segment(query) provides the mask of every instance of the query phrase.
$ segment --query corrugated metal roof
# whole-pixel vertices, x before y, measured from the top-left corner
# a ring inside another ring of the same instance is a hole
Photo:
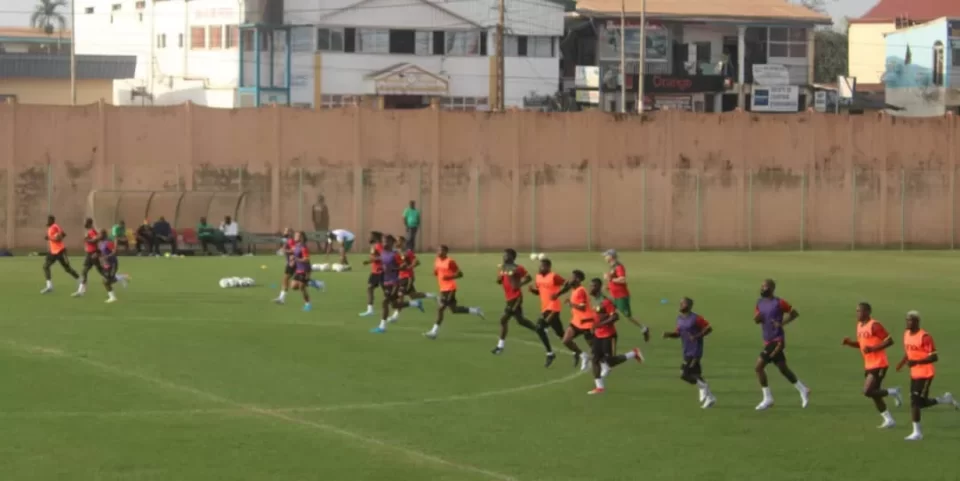
[[[64,55],[0,54],[0,77],[29,78],[70,78],[70,56]],[[76,78],[81,79],[116,79],[131,78],[135,76],[136,56],[77,55],[76,60]]]
[[[817,24],[832,24],[829,16],[815,12],[803,6],[789,3],[784,0],[705,0],[698,1],[683,0],[646,0],[646,14],[654,20],[675,18],[704,19],[744,19],[748,20],[805,22]],[[605,15],[620,15],[621,0],[578,0],[576,11],[584,14]],[[626,13],[632,17],[639,16],[642,0],[624,0]]]
[[[861,17],[857,19],[850,19],[850,23],[882,23],[893,22],[899,17],[904,17],[917,22],[925,22],[943,17],[960,17],[960,1],[954,0],[881,0],[874,7]]]

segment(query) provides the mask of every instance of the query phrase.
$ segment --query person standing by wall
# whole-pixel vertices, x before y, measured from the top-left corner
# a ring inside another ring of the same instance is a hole
[[[407,241],[406,248],[408,250],[415,250],[416,242],[416,238],[421,222],[421,213],[416,207],[416,202],[411,200],[408,207],[403,212],[403,217],[407,235],[406,236]]]
[[[328,206],[325,203],[324,195],[319,195],[316,202],[312,208],[312,218],[314,230],[319,233],[329,233],[330,229],[330,218]],[[319,234],[316,240],[318,252],[322,252],[325,248],[322,244],[323,234]]]

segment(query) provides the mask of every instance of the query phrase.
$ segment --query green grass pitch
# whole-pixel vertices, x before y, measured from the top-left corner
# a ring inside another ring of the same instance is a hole
[[[941,356],[932,392],[960,391],[960,328],[957,299],[960,258],[954,252],[860,253],[680,253],[624,254],[636,313],[655,331],[648,345],[630,323],[620,323],[620,351],[640,344],[649,358],[645,366],[629,362],[613,370],[604,396],[587,396],[592,376],[578,373],[557,341],[558,362],[546,370],[536,335],[513,324],[503,356],[492,356],[503,292],[493,281],[498,255],[453,254],[467,275],[460,283],[460,303],[484,307],[489,319],[448,315],[439,339],[431,342],[420,335],[432,325],[434,302],[427,299],[428,314],[410,310],[382,336],[367,332],[379,319],[356,316],[364,307],[365,271],[315,274],[328,283],[328,292],[314,295],[314,312],[304,313],[296,295],[284,306],[272,305],[283,262],[276,257],[155,259],[121,258],[121,270],[134,276],[129,289],[118,289],[120,302],[106,306],[103,289],[94,278],[86,298],[70,298],[76,284],[54,266],[55,293],[42,297],[41,257],[0,259],[0,440],[0,479],[9,481],[56,480],[256,481],[503,480],[531,481],[722,480],[956,480],[960,413],[941,406],[924,411],[925,440],[915,445],[902,440],[911,430],[907,406],[893,410],[899,426],[891,431],[877,431],[881,418],[862,394],[862,362],[857,351],[840,346],[843,336],[854,336],[854,309],[861,299],[873,303],[876,317],[896,336],[890,364],[900,359],[904,313],[918,308]],[[811,407],[802,411],[796,391],[772,367],[769,373],[777,405],[766,413],[753,411],[761,396],[752,368],[761,345],[759,328],[750,319],[760,283],[765,276],[778,279],[778,293],[796,306],[802,316],[787,328],[789,364],[812,390]],[[679,380],[679,343],[660,339],[660,332],[673,326],[678,299],[689,295],[716,330],[706,341],[705,374],[719,400],[712,410],[699,409],[696,390]],[[600,254],[553,254],[556,270],[565,276],[578,267],[592,277],[605,271]],[[260,287],[220,290],[216,281],[225,276],[253,276]],[[436,288],[429,276],[432,255],[423,255],[420,288]],[[890,373],[886,385],[908,387],[908,373]],[[527,313],[534,317],[538,304],[528,293]]]

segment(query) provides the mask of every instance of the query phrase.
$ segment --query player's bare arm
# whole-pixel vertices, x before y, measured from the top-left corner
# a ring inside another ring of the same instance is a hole
[[[798,318],[799,314],[797,310],[796,309],[792,309],[785,317],[782,323],[782,325],[786,325],[792,322]]]
[[[703,329],[698,333],[692,336],[693,339],[700,339],[705,337],[713,332],[713,328],[712,326],[708,326],[704,329]]]
[[[680,334],[678,332],[674,331],[664,331],[662,334],[662,338],[665,339],[675,339],[680,338]]]
[[[521,287],[526,285],[532,282],[533,280],[532,276],[528,273],[520,282],[518,287]]]

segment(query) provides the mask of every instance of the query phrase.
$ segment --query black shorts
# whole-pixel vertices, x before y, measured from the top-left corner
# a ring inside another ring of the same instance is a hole
[[[571,323],[568,326],[569,329],[573,331],[573,337],[574,339],[582,335],[586,340],[590,341],[594,339],[593,332],[589,329],[583,329],[578,327]]]
[[[560,313],[556,311],[548,310],[543,310],[540,315],[540,320],[546,323],[561,322],[560,317]]]
[[[399,282],[393,283],[386,283],[382,284],[382,288],[385,299],[392,300],[400,299],[402,290],[401,286]]]
[[[884,380],[888,370],[888,367],[882,367],[873,369],[865,370],[864,373],[865,378],[872,375],[874,380],[872,387],[876,389],[881,387],[883,380]]]
[[[681,367],[682,377],[700,377],[702,374],[701,357],[684,357],[684,361]]]
[[[773,363],[777,364],[786,362],[786,359],[784,349],[785,345],[783,341],[774,341],[766,344],[760,354],[760,358],[763,360],[764,364],[768,364]]]
[[[605,338],[594,338],[592,342],[592,352],[595,359],[604,359],[616,355],[616,347],[617,337],[615,334],[614,336]]]
[[[285,264],[284,275],[293,277],[296,273],[296,269],[294,265],[287,264],[286,266]]]
[[[382,273],[371,273],[368,278],[368,287],[379,287],[383,285],[383,277]]]
[[[69,266],[69,260],[66,249],[62,249],[58,254],[52,254],[48,252],[45,259],[46,263],[51,265],[54,263],[58,262],[65,266]]]
[[[84,261],[83,265],[84,269],[90,269],[100,266],[97,258],[96,253],[89,253],[89,252],[85,254]]]
[[[411,276],[410,278],[401,278],[399,283],[402,294],[407,294],[416,292],[414,280]]]
[[[99,268],[101,274],[105,280],[112,283],[117,281],[116,275],[118,271],[118,262],[114,262],[109,264],[98,264]]]
[[[450,291],[441,291],[439,297],[439,302],[441,306],[448,307],[456,307],[457,305],[456,290],[452,290]]]
[[[310,279],[310,272],[306,271],[295,271],[293,275],[293,280],[298,282],[304,284],[308,283]]]
[[[521,295],[514,299],[506,301],[506,304],[504,310],[504,314],[508,316],[512,316],[518,318],[518,319],[523,317],[523,296]]]
[[[929,398],[929,393],[933,378],[923,378],[919,379],[911,378],[910,390],[911,396],[911,400],[914,402]]]

